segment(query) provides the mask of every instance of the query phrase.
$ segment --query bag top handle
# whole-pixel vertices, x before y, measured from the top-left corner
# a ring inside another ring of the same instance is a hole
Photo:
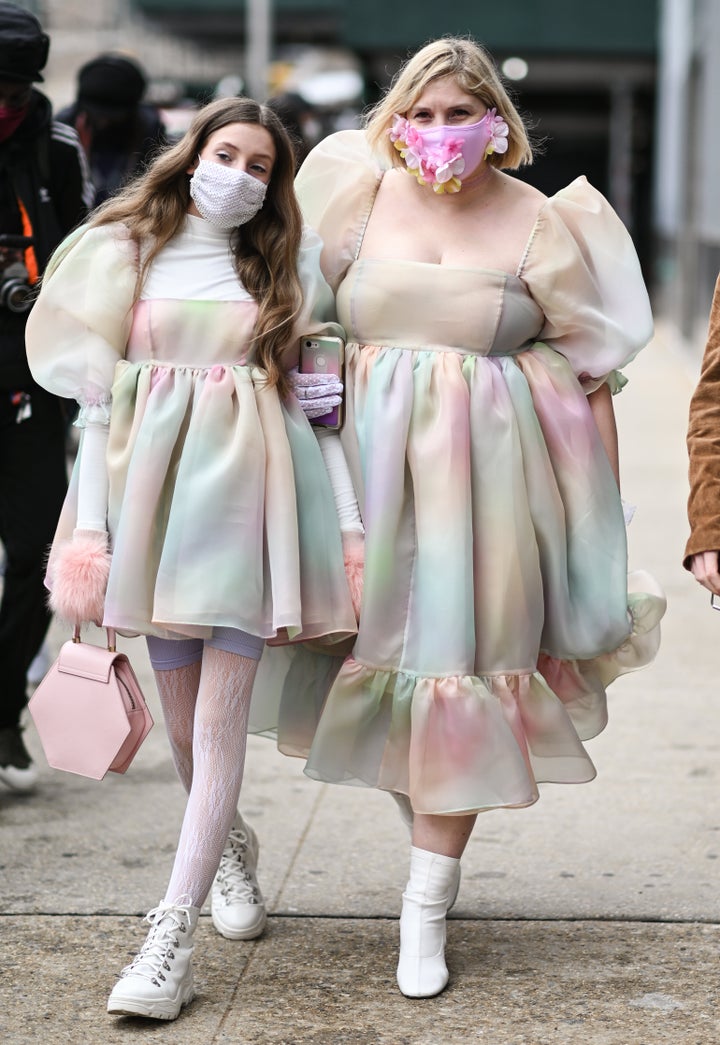
[[[109,652],[116,652],[116,633],[115,629],[106,626],[107,648]],[[81,643],[81,629],[79,624],[76,624],[73,630],[72,642],[77,643]]]

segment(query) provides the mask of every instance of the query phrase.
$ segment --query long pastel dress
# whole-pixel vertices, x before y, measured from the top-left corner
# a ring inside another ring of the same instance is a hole
[[[306,220],[323,239],[322,270],[336,294],[338,318],[347,331],[345,450],[357,487],[366,536],[364,591],[358,639],[328,693],[304,771],[321,780],[372,786],[408,794],[416,812],[446,814],[528,805],[538,799],[538,782],[588,782],[596,772],[582,742],[602,731],[607,719],[605,686],[616,676],[653,658],[665,599],[647,574],[635,578],[640,590],[628,592],[626,534],[620,496],[585,395],[628,363],[651,337],[653,320],[631,237],[604,198],[581,177],[543,203],[517,272],[360,257],[363,235],[384,170],[358,130],[329,136],[306,160],[296,184]],[[280,741],[293,750],[291,734]]]
[[[82,228],[71,237],[51,265],[27,325],[28,358],[36,381],[54,393],[80,402],[82,420],[110,420],[107,466],[110,480],[108,518],[112,555],[103,623],[125,633],[208,638],[215,627],[237,628],[264,638],[353,635],[356,625],[344,572],[342,548],[332,491],[317,442],[296,400],[282,401],[253,356],[257,304],[233,274],[227,236],[199,217],[188,215],[184,227],[153,262],[139,301],[134,300],[138,268],[137,251],[122,225]],[[307,230],[297,264],[305,295],[303,310],[288,344],[286,366],[296,363],[298,334],[318,321],[324,293],[333,302],[319,268],[320,240]],[[77,514],[77,478],[83,442],[54,544],[72,534]],[[167,274],[177,265],[178,285],[186,283],[189,266],[195,293],[167,295]],[[155,267],[163,263],[162,297],[155,293]]]

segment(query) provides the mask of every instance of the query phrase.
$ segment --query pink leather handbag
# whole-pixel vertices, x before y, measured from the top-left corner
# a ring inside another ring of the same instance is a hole
[[[126,655],[115,650],[115,631],[107,629],[107,649],[80,641],[79,631],[63,645],[57,659],[31,697],[28,706],[50,767],[100,780],[109,772],[125,773],[154,723],[133,670]]]

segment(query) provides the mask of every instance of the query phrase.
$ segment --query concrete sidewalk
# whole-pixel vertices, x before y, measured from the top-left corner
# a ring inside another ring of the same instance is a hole
[[[146,932],[140,916],[160,899],[170,870],[184,800],[171,764],[156,701],[152,705],[158,722],[128,774],[98,783],[48,770],[32,726],[27,739],[42,769],[41,786],[33,797],[0,792],[0,870],[2,874],[0,1041],[9,1045],[98,1045],[134,1042],[259,1045],[445,1045],[482,1041],[491,1045],[707,1045],[720,1041],[718,1002],[720,808],[717,795],[720,766],[720,617],[680,564],[685,537],[686,461],[684,444],[687,404],[696,375],[662,337],[629,368],[630,385],[617,400],[625,497],[640,506],[630,529],[631,567],[649,569],[665,588],[669,602],[661,651],[653,667],[619,680],[611,689],[609,728],[588,746],[600,775],[584,787],[545,786],[539,803],[530,810],[494,812],[480,819],[463,860],[463,882],[447,935],[451,986],[437,999],[410,1001],[395,988],[397,921],[407,870],[407,834],[389,797],[370,791],[319,785],[302,776],[302,763],[279,755],[270,741],[251,738],[241,806],[261,840],[260,875],[271,913],[266,934],[258,941],[234,944],[219,937],[205,916],[197,933],[196,962],[199,996],[174,1024],[107,1017],[104,1003],[118,971],[136,952]],[[149,693],[154,693],[143,641],[125,643]],[[52,629],[56,647],[65,636]]]

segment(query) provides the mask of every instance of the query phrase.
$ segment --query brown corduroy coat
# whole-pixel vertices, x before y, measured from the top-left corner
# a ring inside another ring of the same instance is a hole
[[[690,402],[688,433],[689,473],[690,491],[688,503],[688,515],[691,532],[685,551],[684,566],[689,569],[691,557],[696,553],[708,551],[720,551],[720,276],[715,288],[710,315],[708,334],[699,381]]]

